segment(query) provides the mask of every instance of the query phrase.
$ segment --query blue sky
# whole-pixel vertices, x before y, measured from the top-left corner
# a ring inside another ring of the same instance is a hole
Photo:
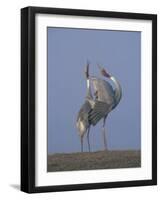
[[[101,77],[96,64],[99,63],[105,67],[109,72],[109,73],[117,78],[122,86],[123,94],[122,98],[119,104],[109,115],[106,121],[107,137],[108,146],[110,150],[129,149],[140,149],[141,141],[140,122],[141,90],[140,86],[141,52],[141,32],[136,32],[101,30],[75,29],[69,28],[55,28],[50,27],[48,30],[48,153],[61,153],[76,152],[80,151],[80,141],[76,127],[76,122],[77,114],[82,104],[83,104],[86,93],[86,82],[84,74],[84,70],[87,59],[90,61],[90,74],[96,76]],[[103,150],[103,143],[101,131],[102,120],[96,126],[91,128],[90,135],[91,151]],[[84,139],[84,150],[88,150],[87,145],[86,136]]]

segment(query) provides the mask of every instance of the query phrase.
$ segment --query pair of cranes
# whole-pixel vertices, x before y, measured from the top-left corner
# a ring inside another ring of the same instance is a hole
[[[90,129],[91,125],[94,126],[103,118],[102,131],[104,145],[104,149],[107,150],[107,145],[105,127],[106,119],[108,115],[119,103],[121,99],[122,95],[122,91],[121,86],[117,79],[113,76],[110,75],[104,68],[99,65],[98,66],[102,76],[112,81],[114,85],[114,89],[111,84],[106,80],[97,77],[91,76],[89,74],[89,62],[87,62],[85,73],[87,85],[87,93],[85,99],[85,101],[80,110],[78,113],[76,124],[79,134],[81,142],[81,152],[83,152],[83,139],[85,135],[87,135],[88,149],[90,153],[90,142],[89,137]],[[92,88],[93,86],[94,93],[92,96]]]

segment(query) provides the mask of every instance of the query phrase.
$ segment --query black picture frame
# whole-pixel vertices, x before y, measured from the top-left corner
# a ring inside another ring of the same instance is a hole
[[[129,13],[104,11],[88,10],[65,9],[57,8],[33,7],[27,7],[21,9],[21,190],[28,193],[47,192],[53,192],[73,190],[97,189],[104,188],[129,187],[136,186],[157,185],[157,15],[151,14]],[[35,73],[36,75],[35,66],[35,15],[39,13],[44,14],[54,14],[65,15],[98,17],[111,18],[133,19],[144,20],[152,20],[152,179],[148,180],[126,181],[117,182],[97,183],[80,184],[70,185],[48,186],[44,186],[36,187],[35,184],[35,119]]]

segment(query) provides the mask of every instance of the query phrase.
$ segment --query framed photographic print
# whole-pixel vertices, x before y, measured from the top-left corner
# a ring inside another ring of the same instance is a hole
[[[33,7],[21,8],[21,190],[29,193],[42,192],[76,190],[107,188],[153,185],[157,185],[157,16],[153,14],[127,13],[103,11],[51,8]]]

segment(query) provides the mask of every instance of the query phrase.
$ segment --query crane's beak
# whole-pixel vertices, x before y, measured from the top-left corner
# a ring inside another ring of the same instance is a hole
[[[85,69],[85,74],[86,78],[89,78],[89,61],[87,59],[87,63]]]
[[[102,75],[109,78],[111,77],[109,73],[107,73],[107,71],[102,67],[98,64],[97,65]]]

